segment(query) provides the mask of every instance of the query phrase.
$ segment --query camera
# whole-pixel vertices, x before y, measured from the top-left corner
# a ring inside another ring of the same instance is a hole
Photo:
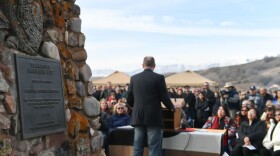
[[[221,90],[220,93],[223,97],[223,95],[228,95],[229,93],[229,91],[225,90]]]

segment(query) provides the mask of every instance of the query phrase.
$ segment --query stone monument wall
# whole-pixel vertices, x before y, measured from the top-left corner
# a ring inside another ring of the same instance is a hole
[[[89,80],[92,75],[91,69],[86,62],[87,58],[87,52],[84,48],[85,40],[85,36],[81,31],[80,7],[75,4],[75,0],[0,0],[0,155],[30,155],[34,156],[57,155],[73,156],[80,155],[102,155],[101,147],[103,143],[101,132],[97,130],[100,126],[99,120],[100,108],[99,102],[91,96],[92,92],[92,84]],[[60,60],[63,83],[65,114],[67,129],[63,132],[25,139],[22,139],[20,105],[18,98],[17,74],[15,68],[14,54],[19,54],[41,58]]]

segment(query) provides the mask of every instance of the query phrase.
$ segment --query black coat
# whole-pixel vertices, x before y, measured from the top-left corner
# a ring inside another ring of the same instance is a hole
[[[249,121],[246,121],[248,120],[242,122],[238,130],[238,136],[237,143],[240,147],[241,146],[244,144],[244,141],[243,141],[245,137],[249,137],[251,143],[255,148],[260,149],[261,145],[262,147],[262,142],[266,134],[266,124],[262,121],[258,119],[254,119],[251,125],[249,125]]]
[[[99,90],[93,93],[93,97],[95,97],[98,101],[102,100],[100,98],[101,94],[101,90]]]
[[[151,126],[162,127],[164,126],[162,116],[162,111],[161,102],[169,109],[174,109],[174,106],[169,97],[167,90],[164,76],[153,72],[151,69],[145,69],[144,71],[131,77],[130,84],[128,91],[127,102],[133,108],[132,113],[131,126]]]
[[[99,129],[101,132],[107,134],[108,132],[108,122],[110,115],[105,112],[102,112],[101,110],[100,115],[100,123],[101,125]]]
[[[203,101],[198,98],[197,97],[196,102],[195,108],[197,112],[197,119],[200,124],[204,124],[207,120],[210,115],[210,111],[209,102],[206,100]]]
[[[187,104],[188,104],[190,108],[195,108],[196,100],[196,99],[195,95],[191,92],[184,94],[184,100],[186,103]]]
[[[213,113],[212,110],[213,112],[213,107],[216,101],[216,99],[214,93],[214,92],[209,89],[208,90],[204,90],[205,97],[208,102],[209,108],[210,108],[210,112]]]
[[[117,93],[113,90],[111,89],[107,89],[102,91],[101,90],[100,96],[100,100],[104,98],[104,99],[108,100],[108,98],[111,94],[112,92]]]

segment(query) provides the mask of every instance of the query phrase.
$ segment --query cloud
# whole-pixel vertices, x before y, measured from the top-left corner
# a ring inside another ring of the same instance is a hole
[[[161,23],[157,23],[154,16],[144,15],[139,15],[135,12],[128,12],[116,10],[91,9],[93,10],[85,10],[86,13],[81,15],[83,22],[83,28],[87,29],[98,30],[98,29],[105,30],[114,30],[129,31],[138,32],[155,33],[172,35],[189,36],[229,36],[252,37],[280,37],[280,29],[264,29],[228,28],[228,26],[237,25],[237,23],[232,21],[225,21],[220,24],[223,26],[227,26],[226,28],[212,27],[194,27],[196,26],[188,27],[183,27],[177,23],[167,24]],[[202,20],[208,24],[212,21],[206,20]],[[171,19],[171,17],[166,16],[166,19]]]
[[[226,27],[234,26],[238,26],[239,24],[237,22],[231,21],[223,21],[223,23],[222,21],[220,25]]]
[[[174,21],[174,17],[170,16],[162,16],[162,21],[165,23],[170,23]]]

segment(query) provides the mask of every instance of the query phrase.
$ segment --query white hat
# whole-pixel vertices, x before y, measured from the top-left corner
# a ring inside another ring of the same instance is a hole
[[[234,86],[231,82],[227,82],[224,87],[226,88],[229,87]]]

